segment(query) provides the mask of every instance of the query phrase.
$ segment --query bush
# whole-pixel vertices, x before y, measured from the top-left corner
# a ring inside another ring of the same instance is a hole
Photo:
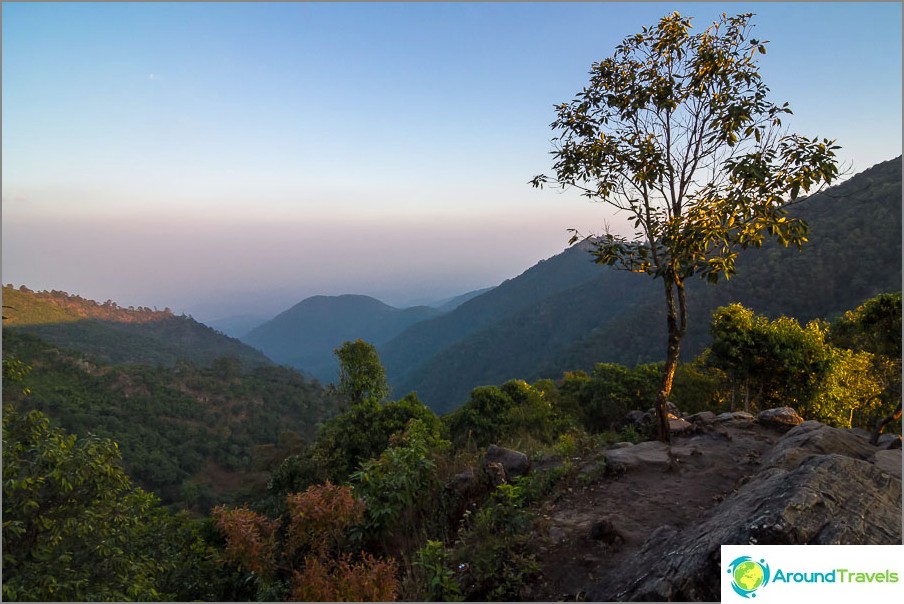
[[[500,387],[492,386],[480,387],[473,390],[467,403],[446,417],[453,444],[459,448],[482,448],[490,444],[511,444],[520,440],[535,440],[545,444],[553,443],[561,432],[571,427],[572,423],[569,418],[555,409],[542,390],[535,388],[520,380],[511,380]]]

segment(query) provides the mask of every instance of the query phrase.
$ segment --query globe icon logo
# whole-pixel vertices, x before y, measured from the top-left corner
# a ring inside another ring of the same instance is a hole
[[[764,560],[756,561],[748,556],[741,556],[730,563],[727,572],[732,576],[732,588],[739,595],[745,598],[751,598],[756,597],[755,591],[768,584],[770,577],[770,572],[769,567]]]

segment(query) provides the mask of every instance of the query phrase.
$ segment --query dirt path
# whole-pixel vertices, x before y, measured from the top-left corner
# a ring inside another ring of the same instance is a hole
[[[541,564],[543,579],[535,585],[531,598],[540,601],[581,601],[589,588],[619,574],[620,562],[631,558],[653,531],[664,525],[681,528],[706,515],[709,509],[729,495],[758,469],[760,459],[782,433],[747,422],[743,422],[673,438],[671,453],[658,443],[643,443],[610,453],[609,463],[602,472],[604,451],[578,462],[580,472],[536,508],[537,516],[534,550]]]

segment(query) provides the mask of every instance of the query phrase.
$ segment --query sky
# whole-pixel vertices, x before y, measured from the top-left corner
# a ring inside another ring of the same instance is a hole
[[[620,223],[607,207],[574,194],[530,188],[530,178],[551,171],[553,105],[570,100],[586,84],[591,63],[610,56],[619,42],[674,10],[693,17],[697,29],[712,23],[722,13],[754,12],[755,36],[769,41],[759,67],[775,101],[788,102],[795,114],[786,122],[795,133],[838,140],[841,165],[852,174],[902,154],[902,4],[897,2],[807,3],[56,3],[2,2],[2,283],[65,291],[126,306],[167,307],[205,321],[243,313],[273,315],[311,295],[366,294],[398,306],[441,299],[503,282],[567,247],[570,227],[589,234]]]

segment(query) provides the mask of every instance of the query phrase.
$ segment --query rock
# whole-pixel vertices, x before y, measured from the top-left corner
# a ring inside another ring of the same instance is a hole
[[[670,432],[673,434],[683,434],[691,432],[697,429],[697,425],[680,418],[669,418],[669,424]]]
[[[631,442],[625,441],[621,441],[610,445],[609,449],[614,449],[629,448],[635,446],[635,444]]]
[[[725,544],[770,544],[781,545],[804,544],[901,544],[901,482],[867,461],[836,454],[812,456],[794,469],[773,467],[760,472],[698,523],[679,531],[670,527],[655,531],[621,572],[588,590],[588,599],[595,601],[631,601],[654,600],[691,601],[720,601],[720,545]]]
[[[485,467],[492,463],[500,463],[503,469],[505,478],[508,482],[515,478],[526,474],[529,472],[531,465],[529,458],[523,453],[491,444],[488,448],[485,456],[484,463]]]
[[[868,437],[851,431],[835,428],[813,420],[804,422],[788,431],[777,441],[768,455],[762,460],[765,467],[781,467],[787,469],[793,469],[813,456],[833,453],[864,460],[872,458],[877,449],[868,442]]]
[[[737,423],[750,422],[754,421],[755,417],[751,414],[746,412],[739,411],[737,412],[726,412],[719,415],[715,418],[715,422],[733,422]]]
[[[880,449],[902,449],[902,436],[894,434],[883,434],[878,438],[877,445]]]
[[[645,441],[631,447],[606,450],[604,454],[606,466],[610,471],[620,472],[648,464],[659,465],[668,465],[669,460],[668,451],[668,445],[658,441]]]
[[[761,411],[756,417],[756,421],[762,425],[783,430],[788,430],[804,422],[804,420],[793,408],[785,406]]]
[[[607,471],[611,473],[622,473],[629,470],[643,468],[667,471],[674,469],[676,461],[693,456],[701,455],[699,449],[692,445],[673,446],[657,441],[646,441],[627,448],[607,449],[604,454]]]
[[[700,425],[707,425],[712,423],[716,420],[716,415],[711,411],[705,411],[693,414],[685,418],[689,422]]]
[[[646,426],[652,424],[655,415],[651,415],[642,411],[637,410],[633,410],[626,413],[624,417],[614,425],[615,431],[621,431],[627,428],[632,428],[636,430],[642,430]]]
[[[901,480],[902,476],[902,458],[901,449],[895,450],[881,450],[876,453],[873,460],[877,468]]]

